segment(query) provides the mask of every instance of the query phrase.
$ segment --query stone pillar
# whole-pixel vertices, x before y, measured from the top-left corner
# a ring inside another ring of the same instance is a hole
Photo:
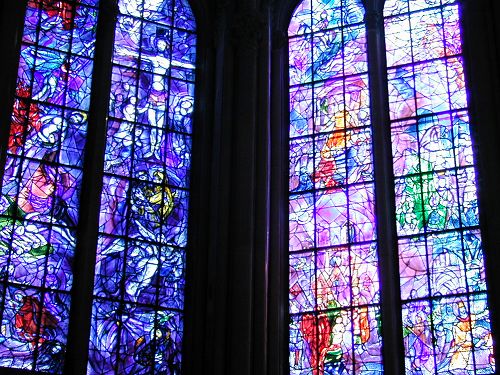
[[[191,372],[209,374],[265,375],[267,371],[267,322],[268,286],[269,172],[270,104],[269,100],[270,82],[269,52],[270,46],[270,9],[268,3],[260,4],[250,0],[236,2],[220,0],[216,4],[214,26],[214,61],[213,126],[211,156],[210,213],[207,266],[207,289],[208,293],[206,315],[207,327],[201,365],[186,364]]]

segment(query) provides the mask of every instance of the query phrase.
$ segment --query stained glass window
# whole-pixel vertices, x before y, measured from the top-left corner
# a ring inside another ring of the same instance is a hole
[[[120,0],[116,26],[106,147],[97,254],[88,373],[99,374],[179,373],[181,365],[181,347],[183,331],[183,319],[189,176],[190,167],[195,53],[195,21],[186,0]]]
[[[196,52],[195,20],[187,0],[119,0],[113,58],[110,74],[111,89],[104,164],[98,167],[104,171],[99,227],[88,374],[179,373],[181,367],[187,227],[194,96],[194,76]],[[85,144],[95,133],[87,132],[87,120],[91,111],[91,88],[100,0],[28,0],[26,9],[14,103],[6,149],[6,161],[3,169],[0,202],[0,305],[1,319],[0,342],[0,367],[25,369],[50,373],[62,373],[65,361],[66,344],[73,338],[68,336],[75,250],[78,237],[80,196],[83,180]]]
[[[14,104],[12,112],[0,202],[0,249],[1,277],[0,302],[1,319],[0,342],[0,366],[47,371],[53,373],[61,373],[67,340],[70,299],[73,278],[72,264],[75,248],[79,206],[79,195],[82,179],[82,157],[85,144],[93,62],[98,1],[62,1],[30,0],[27,4]]]
[[[464,72],[458,0],[386,0],[383,29],[368,32],[385,32],[387,67],[367,65],[367,51],[371,51],[363,21],[364,8],[360,0],[304,0],[296,8],[289,25],[289,101],[290,105],[289,150],[289,362],[290,374],[382,374],[381,343],[382,322],[379,300],[379,273],[374,188],[394,189],[396,213],[394,231],[399,246],[394,251],[394,267],[398,267],[400,299],[383,303],[400,304],[402,340],[396,344],[404,346],[406,373],[427,375],[445,373],[492,374],[495,370],[477,200],[476,180]],[[393,185],[384,186],[374,181],[374,168],[385,161],[372,159],[381,146],[372,142],[372,130],[382,126],[390,127],[392,137]],[[388,122],[371,125],[368,71],[388,78]]]
[[[385,20],[391,129],[393,143],[394,183],[396,199],[396,214],[406,374],[469,373],[493,374],[495,370],[490,319],[486,295],[485,271],[479,222],[476,180],[470,128],[471,122],[468,114],[458,1],[450,0],[424,0],[413,1],[387,0],[385,6]]]
[[[382,372],[377,244],[375,218],[372,148],[372,128],[370,118],[364,10],[360,1],[334,1],[306,0],[297,7],[288,28],[289,40],[290,112],[289,242],[290,374],[313,374],[354,373],[377,374]]]

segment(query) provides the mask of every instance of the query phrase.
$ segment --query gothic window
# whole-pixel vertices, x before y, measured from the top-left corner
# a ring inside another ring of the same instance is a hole
[[[431,0],[410,2],[389,0],[385,5],[384,17],[386,34],[390,124],[392,135],[396,215],[405,361],[407,374],[418,367],[423,375],[443,372],[494,373],[493,349],[479,218],[475,170],[470,128],[471,122],[469,117],[459,21],[459,5],[457,1],[445,0],[441,1]]]
[[[113,49],[111,63],[104,77],[110,84],[109,105],[92,99],[102,85],[92,81],[104,1],[109,9],[110,0],[28,0],[26,8],[14,102],[9,132],[4,139],[0,205],[1,319],[0,344],[0,367],[59,373],[64,369],[66,348],[76,336],[69,331],[73,303],[87,292],[73,289],[79,277],[74,260],[92,256],[95,272],[91,306],[83,307],[91,310],[88,374],[179,373],[181,366],[187,231],[196,49],[195,21],[187,0],[118,0],[114,44],[97,48]],[[95,207],[96,219],[94,250],[83,246],[88,218],[81,215],[83,201]],[[101,202],[90,202],[81,196],[86,184],[96,184],[89,172],[102,177]],[[101,152],[85,146],[99,140],[104,144],[100,165],[85,165],[88,154]],[[91,120],[103,109],[108,114],[106,128]]]
[[[289,167],[289,368],[290,374],[376,374],[385,372],[383,362],[402,361],[407,374],[472,373],[492,374],[495,370],[476,188],[476,180],[462,51],[459,2],[452,0],[386,0],[383,14],[384,24],[380,29],[364,27],[365,9],[362,0],[304,0],[296,8],[288,27],[290,124]],[[382,311],[386,305],[399,306],[399,337],[388,344],[403,347],[404,358],[382,358],[382,339],[387,340],[384,328],[391,325]],[[379,284],[382,256],[395,270],[398,285]],[[384,148],[393,154],[389,184],[378,180],[383,166]],[[373,33],[385,34],[386,59],[366,59],[377,54]],[[389,222],[396,245],[377,236],[377,224]],[[369,90],[368,77],[380,79],[387,87],[388,97],[374,97],[384,91]],[[391,197],[395,210],[382,210],[381,197]],[[396,297],[391,300],[382,297],[391,287],[396,289]],[[385,128],[390,137],[371,137]],[[389,148],[372,139],[392,142]],[[373,121],[370,114],[386,112]]]
[[[104,167],[104,175],[96,266],[90,356],[90,367],[97,373],[108,373],[114,369],[116,374],[134,374],[147,368],[156,372],[177,373],[180,369],[180,355],[183,326],[185,247],[187,242],[187,215],[192,123],[190,115],[193,107],[195,48],[194,20],[190,11],[182,2],[166,1],[144,2],[120,1],[113,58],[112,84]]]

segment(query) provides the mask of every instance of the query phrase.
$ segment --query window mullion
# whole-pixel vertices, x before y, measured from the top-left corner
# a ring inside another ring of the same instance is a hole
[[[368,57],[371,112],[373,127],[373,139],[376,207],[378,236],[380,286],[381,292],[382,328],[383,343],[384,373],[388,375],[399,375],[404,373],[404,354],[402,342],[402,320],[400,308],[401,304],[399,285],[399,277],[397,251],[397,240],[395,220],[395,206],[390,127],[388,93],[386,71],[384,27],[382,14],[383,10],[383,1],[373,0],[365,0],[366,9],[367,45]]]
[[[74,261],[74,282],[72,290],[71,315],[69,325],[68,342],[64,373],[69,374],[77,373],[82,374],[86,373],[92,306],[92,300],[94,281],[95,260],[98,234],[101,190],[106,140],[106,126],[111,83],[112,58],[114,38],[114,31],[117,14],[116,0],[100,0],[99,15],[96,34],[95,61],[92,84],[92,95],[90,103],[88,128],[80,205],[79,224],[77,234],[76,254]]]

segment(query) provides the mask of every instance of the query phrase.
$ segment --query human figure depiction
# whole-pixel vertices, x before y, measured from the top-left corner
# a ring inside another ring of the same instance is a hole
[[[78,5],[79,0],[76,0],[71,2],[67,1],[45,0],[30,0],[28,4],[29,7],[41,9],[45,11],[49,17],[61,16],[62,24],[64,30],[71,30],[73,27],[73,20],[75,16]]]
[[[476,323],[476,316],[473,314],[469,314],[463,301],[457,302],[457,310],[455,313],[457,317],[457,321],[453,328],[453,335],[452,348],[453,352],[449,367],[450,370],[463,369],[468,369],[471,365],[473,347],[472,336],[472,330]]]
[[[345,326],[341,313],[337,310],[332,312],[320,313],[316,318],[309,314],[303,316],[300,327],[302,333],[305,341],[309,344],[310,354],[310,364],[314,375],[331,375],[344,373],[345,366],[342,361],[344,356],[342,345]]]
[[[19,98],[15,100],[13,111],[8,144],[8,150],[12,153],[16,154],[18,150],[24,146],[25,138],[25,133],[29,133],[33,129],[40,131],[42,124],[40,120],[40,115],[37,103],[30,104],[31,90],[25,82],[20,81],[16,89],[16,96]]]
[[[147,111],[148,122],[151,127],[149,131],[150,150],[144,155],[145,158],[154,157],[160,159],[160,154],[162,139],[161,133],[158,129],[163,129],[166,125],[166,116],[168,100],[168,74],[171,67],[178,67],[194,69],[194,65],[183,61],[179,61],[173,58],[167,35],[166,30],[162,28],[158,28],[155,35],[150,42],[150,47],[142,50],[140,56],[137,50],[119,45],[116,46],[116,54],[128,59],[133,59],[140,60],[147,65],[145,69],[151,72],[151,81],[146,84],[141,81],[144,90],[147,94],[146,104],[137,105],[137,112]]]
[[[335,125],[334,130],[330,135],[322,148],[320,153],[321,157],[321,160],[315,172],[314,179],[315,182],[323,182],[326,187],[334,187],[342,183],[342,177],[337,177],[338,170],[337,161],[335,160],[346,154],[346,145],[349,135],[339,130],[346,128],[345,127],[345,122],[348,115],[347,111],[342,111],[335,114]]]
[[[57,318],[41,304],[37,297],[29,296],[22,296],[22,305],[15,316],[15,326],[19,331],[19,335],[34,346],[37,341],[40,345],[45,340],[44,333],[47,328],[55,328],[58,322]]]

